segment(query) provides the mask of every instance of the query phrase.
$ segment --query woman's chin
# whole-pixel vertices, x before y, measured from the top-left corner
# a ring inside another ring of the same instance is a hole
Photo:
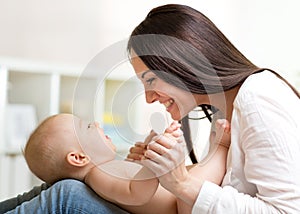
[[[177,113],[171,113],[171,116],[173,120],[178,120],[178,121],[182,119],[181,115]]]
[[[173,120],[178,120],[178,121],[180,120],[188,114],[189,113],[183,110],[184,109],[179,110],[178,106],[172,105],[172,108],[166,110],[170,113],[170,114]]]

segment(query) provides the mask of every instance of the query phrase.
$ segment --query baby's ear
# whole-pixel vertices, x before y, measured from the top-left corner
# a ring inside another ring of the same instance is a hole
[[[90,158],[86,154],[79,152],[70,152],[69,154],[68,152],[66,159],[67,157],[67,162],[72,165],[75,166],[81,167],[86,165],[90,162]]]

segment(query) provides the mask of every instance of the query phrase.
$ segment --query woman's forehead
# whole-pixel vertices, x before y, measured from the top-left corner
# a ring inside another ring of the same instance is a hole
[[[140,57],[136,56],[137,57],[132,57],[131,59],[131,63],[136,73],[137,74],[143,75],[141,74],[143,73],[149,70],[149,69],[144,63],[141,59]]]

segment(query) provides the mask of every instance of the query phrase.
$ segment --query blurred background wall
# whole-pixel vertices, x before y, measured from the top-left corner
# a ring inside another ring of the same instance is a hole
[[[99,51],[117,41],[127,38],[133,29],[146,15],[149,10],[156,6],[168,3],[178,3],[190,5],[206,14],[229,38],[239,49],[255,63],[261,66],[271,67],[286,72],[299,70],[300,64],[298,59],[300,33],[299,24],[300,16],[299,12],[300,4],[297,0],[276,1],[268,0],[248,0],[244,1],[234,0],[215,0],[207,1],[203,0],[175,1],[164,0],[150,1],[144,1],[132,0],[128,1],[106,0],[87,0],[83,1],[61,0],[44,1],[32,0],[23,1],[17,0],[0,0],[0,57],[13,57],[30,59],[56,63],[64,63],[85,66]]]

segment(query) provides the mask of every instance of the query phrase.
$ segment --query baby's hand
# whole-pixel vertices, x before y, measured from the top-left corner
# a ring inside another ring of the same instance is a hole
[[[173,121],[167,129],[165,130],[164,135],[165,136],[166,136],[175,140],[179,143],[182,142],[182,138],[183,134],[182,130],[180,129],[181,125],[178,121]]]
[[[217,119],[215,125],[215,132],[211,133],[211,139],[213,143],[219,144],[224,146],[228,148],[229,148],[231,141],[230,124],[226,119]]]
[[[149,135],[146,138],[144,142],[137,142],[134,146],[130,148],[129,153],[126,160],[131,161],[136,161],[141,160],[141,159],[144,155],[144,154],[147,149],[148,144],[152,141],[153,137],[157,136],[159,138],[155,132],[153,131],[151,131]],[[181,138],[183,134],[181,130],[180,131],[181,124],[178,123],[178,121],[173,121],[169,127],[165,130],[164,135],[180,143],[182,140]]]

